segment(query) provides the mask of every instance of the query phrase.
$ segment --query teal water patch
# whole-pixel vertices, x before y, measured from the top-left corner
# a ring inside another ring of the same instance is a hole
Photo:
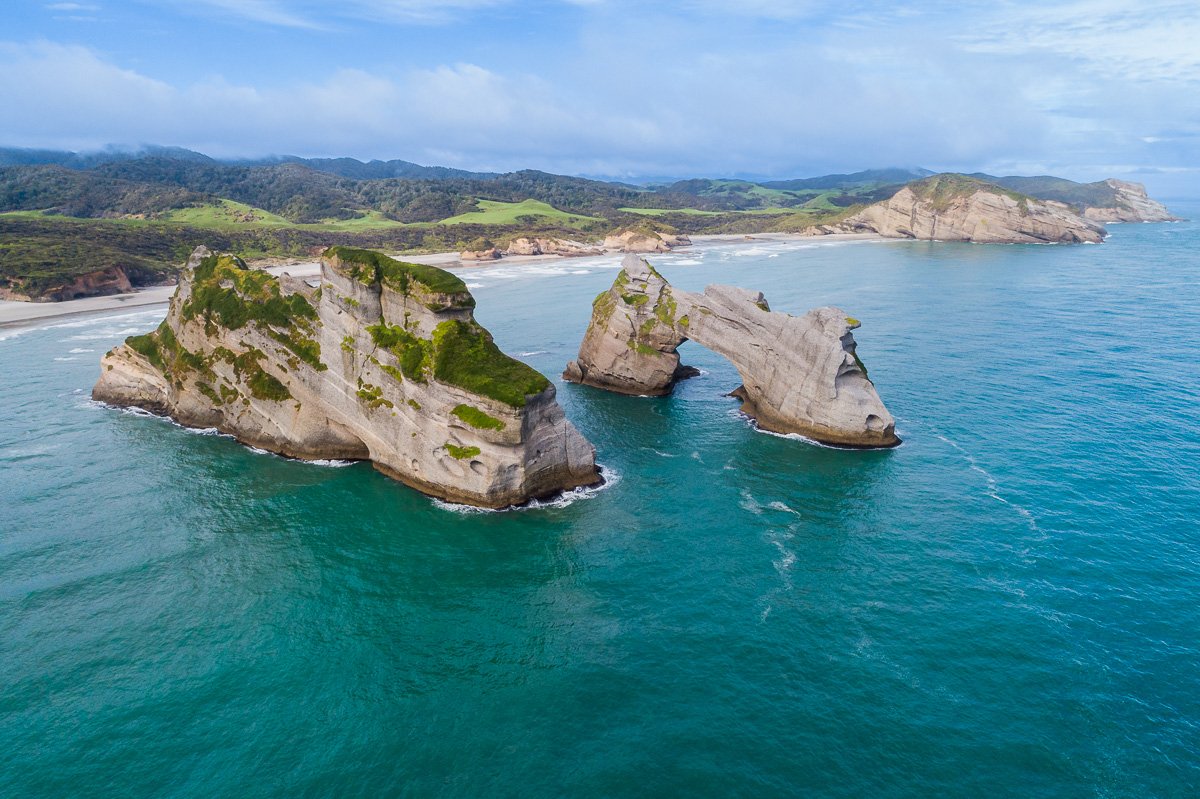
[[[758,433],[736,417],[736,371],[713,353],[686,343],[683,358],[705,371],[668,398],[628,398],[558,382],[560,401],[617,481],[584,500],[513,513],[455,513],[359,464],[330,469],[253,452],[222,436],[194,434],[164,420],[97,407],[87,399],[101,353],[130,334],[154,328],[162,311],[88,318],[0,336],[0,675],[0,796],[830,796],[1188,796],[1200,781],[1200,536],[1199,225],[1119,225],[1101,247],[997,247],[909,242],[836,244],[744,242],[663,256],[653,262],[676,285],[692,290],[720,281],[764,290],[773,308],[794,313],[831,303],[862,320],[858,348],[906,443],[891,452],[843,452]],[[618,258],[463,271],[496,342],[554,379],[577,348],[595,294],[612,282]]]

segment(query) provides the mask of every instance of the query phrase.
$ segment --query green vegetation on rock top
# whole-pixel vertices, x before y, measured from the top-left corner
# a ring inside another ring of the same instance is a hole
[[[463,294],[469,297],[470,293],[463,281],[451,273],[434,266],[398,261],[374,250],[361,249],[343,246],[335,246],[325,250],[324,257],[335,257],[350,266],[352,278],[369,285],[378,282],[383,282],[403,293],[407,293],[410,281],[418,283],[431,292],[446,294]],[[469,307],[475,305],[472,299]]]
[[[503,353],[496,345],[490,333],[473,321],[449,320],[438,325],[433,334],[433,375],[438,380],[499,401],[513,407],[525,407],[527,396],[539,394],[551,385],[545,376],[523,363]]]
[[[908,188],[918,197],[930,203],[936,211],[944,211],[957,199],[971,195],[981,191],[1007,196],[1017,201],[1024,211],[1031,197],[968,175],[953,173],[946,173],[932,176],[909,184]]]

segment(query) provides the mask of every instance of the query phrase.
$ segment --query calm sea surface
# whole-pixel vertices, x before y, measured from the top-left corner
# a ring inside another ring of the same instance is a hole
[[[288,461],[154,418],[95,407],[87,399],[102,353],[128,335],[154,328],[162,309],[66,321],[30,331],[0,330],[0,797],[746,796],[865,797],[1197,797],[1200,779],[1200,223],[1118,226],[1104,246],[980,246],[928,243],[736,244],[654,258],[667,278],[687,290],[722,281],[764,290],[774,309],[796,313],[833,303],[863,321],[858,348],[906,443],[890,452],[837,451],[752,431],[724,395],[740,382],[729,363],[691,343],[681,353],[705,372],[667,399],[629,398],[559,383],[560,400],[614,479],[608,488],[572,502],[519,512],[473,513],[441,506],[361,465],[324,466]],[[595,295],[614,279],[617,257],[463,271],[479,301],[478,316],[504,348],[554,378],[577,349]]]

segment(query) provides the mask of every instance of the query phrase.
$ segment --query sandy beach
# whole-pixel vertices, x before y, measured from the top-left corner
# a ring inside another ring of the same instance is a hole
[[[130,293],[83,298],[61,302],[47,302],[43,303],[0,300],[0,328],[21,327],[53,319],[166,304],[175,291],[175,285],[146,287]],[[571,259],[557,255],[510,256],[491,261],[462,261],[457,252],[394,256],[410,262],[428,264],[453,269],[464,268],[477,269]],[[811,236],[791,233],[697,235],[692,237],[692,247],[699,248],[752,241],[781,242],[815,239]],[[319,261],[272,258],[254,262],[250,265],[277,275],[285,272],[295,277],[311,277],[320,274]],[[835,234],[819,237],[819,241],[877,240],[883,238],[873,234]],[[621,256],[621,252],[611,251],[608,255]]]

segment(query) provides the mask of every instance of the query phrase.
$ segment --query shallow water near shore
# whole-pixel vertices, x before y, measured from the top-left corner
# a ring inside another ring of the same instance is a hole
[[[829,796],[1187,797],[1200,783],[1200,222],[1119,226],[1103,246],[987,246],[910,242],[735,242],[651,259],[671,282],[690,291],[718,281],[764,290],[773,309],[798,313],[829,303],[862,320],[858,348],[906,443],[893,451],[842,451],[755,432],[725,394],[740,382],[729,363],[691,343],[680,352],[704,372],[668,398],[627,398],[558,381],[585,328],[592,300],[616,275],[618,256],[463,270],[500,346],[557,380],[560,401],[614,478],[605,489],[541,508],[476,514],[438,504],[358,464],[292,462],[155,418],[98,407],[87,397],[104,350],[159,323],[162,309],[139,310],[0,333],[0,796]],[[1200,205],[1172,209],[1199,218]]]

